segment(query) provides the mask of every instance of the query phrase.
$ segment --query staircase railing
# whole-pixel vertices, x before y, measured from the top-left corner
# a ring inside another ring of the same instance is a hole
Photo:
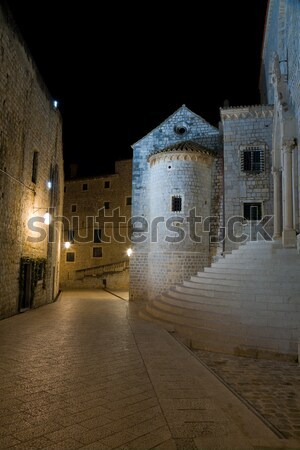
[[[100,277],[106,274],[112,273],[121,272],[129,268],[129,260],[123,260],[118,262],[101,265],[91,267],[83,269],[76,270],[76,277],[77,279],[81,279],[87,277]]]

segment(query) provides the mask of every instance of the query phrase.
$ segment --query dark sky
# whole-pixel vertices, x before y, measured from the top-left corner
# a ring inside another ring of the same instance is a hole
[[[139,2],[137,8],[130,2],[105,2],[105,9],[101,10],[103,3],[94,1],[70,2],[59,0],[7,0],[25,40],[53,97],[59,101],[64,125],[64,154],[66,173],[70,162],[77,161],[80,165],[82,175],[100,174],[113,169],[113,160],[132,157],[131,145],[157,125],[184,103],[191,109],[216,126],[219,116],[219,108],[227,98],[231,106],[259,103],[258,82],[263,31],[267,0],[235,1],[180,2],[178,7],[173,3]],[[96,12],[96,3],[101,13]]]

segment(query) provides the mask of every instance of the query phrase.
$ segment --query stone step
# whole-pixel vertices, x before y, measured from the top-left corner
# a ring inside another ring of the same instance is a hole
[[[235,260],[244,262],[250,260],[254,262],[270,262],[271,260],[275,262],[283,264],[282,263],[282,259],[284,256],[285,261],[289,262],[287,263],[295,262],[296,264],[300,264],[300,258],[295,255],[288,255],[288,256],[275,253],[271,253],[268,255],[264,254],[266,253],[256,255],[258,254],[255,252],[253,252],[253,255],[247,253],[237,254],[232,254],[226,255],[226,257],[225,258],[221,258],[218,262],[222,263],[222,262]]]
[[[157,320],[166,321],[174,324],[175,330],[184,332],[184,335],[191,338],[196,341],[202,340],[202,344],[201,348],[205,348],[209,350],[213,350],[217,348],[222,351],[236,351],[236,347],[246,346],[249,348],[259,348],[262,350],[267,350],[287,353],[291,352],[296,354],[297,350],[297,338],[294,336],[295,330],[276,328],[272,327],[244,325],[242,327],[238,326],[232,326],[230,332],[224,330],[219,323],[215,324],[216,328],[194,325],[195,323],[170,312],[163,311],[150,303],[146,311]],[[223,347],[222,342],[227,344]],[[214,346],[218,343],[217,347]]]
[[[226,277],[219,277],[217,278],[201,276],[202,274],[190,277],[190,281],[201,284],[205,285],[209,285],[213,288],[216,286],[222,286],[225,288],[230,287],[234,289],[239,287],[255,290],[256,292],[257,280],[249,280],[246,276],[239,279],[234,279],[229,276],[225,278]],[[259,281],[259,288],[262,289],[272,290],[273,291],[279,289],[285,289],[292,293],[293,292],[299,292],[299,299],[300,297],[300,279],[296,281],[290,281],[277,279],[277,281],[273,280],[270,288],[270,280],[266,278]]]
[[[177,305],[169,299],[167,295],[162,295],[161,298],[157,298],[152,300],[151,304],[147,306],[147,310],[152,310],[153,306],[157,310],[163,311],[179,317],[176,320],[180,323],[190,324],[193,326],[203,326],[207,328],[213,328],[217,327],[218,329],[222,328],[223,330],[227,332],[231,331],[233,327],[238,328],[241,333],[241,327],[239,317],[237,317],[233,321],[228,314],[223,314],[221,310],[220,312],[194,310],[183,307]]]
[[[225,302],[222,304],[200,304],[182,301],[175,298],[171,294],[167,293],[153,300],[153,304],[159,308],[178,314],[184,317],[188,317],[202,321],[207,320],[217,322],[221,321],[222,324],[231,326],[231,322],[235,323],[277,327],[281,328],[290,327],[297,327],[300,322],[300,309],[298,312],[292,311],[280,311],[260,310],[258,315],[256,309],[249,309],[242,303],[237,304],[235,307],[227,305]]]
[[[211,264],[211,267],[216,268],[220,267],[237,269],[241,268],[251,270],[255,270],[259,269],[265,271],[278,270],[281,268],[284,270],[295,270],[296,267],[299,272],[300,268],[300,265],[291,263],[292,264],[283,264],[283,262],[280,263],[276,261],[268,263],[264,262],[259,263],[255,263],[250,261],[228,261],[222,260],[219,262]]]
[[[270,285],[268,282],[262,283],[254,284],[250,282],[246,282],[232,281],[231,283],[227,283],[227,280],[220,279],[211,281],[211,280],[200,279],[200,278],[195,276],[191,277],[191,281],[184,281],[183,284],[185,286],[192,287],[197,289],[199,287],[200,290],[207,290],[227,292],[232,292],[239,293],[242,295],[249,292],[250,289],[256,294],[263,294],[266,292],[269,294],[279,295],[283,295],[287,293],[287,292],[292,295],[297,293],[300,299],[300,290],[298,285],[294,286],[289,283],[285,283],[284,279],[281,283],[279,283]]]
[[[239,275],[243,276],[246,275],[255,277],[258,276],[262,276],[262,273],[264,277],[268,277],[268,279],[273,276],[277,278],[282,275],[284,276],[284,279],[298,279],[298,274],[288,269],[281,268],[279,267],[262,271],[261,268],[252,269],[251,271],[240,266],[237,268],[233,268],[222,266],[216,267],[205,267],[203,272],[198,272],[198,274],[202,274],[206,273],[220,275],[224,274],[224,275],[228,274]]]
[[[186,293],[178,291],[173,288],[162,294],[163,297],[166,293],[171,302],[187,308],[204,311],[224,311],[232,310],[234,315],[240,313],[239,309],[245,311],[250,315],[270,316],[274,313],[279,313],[278,316],[285,319],[289,317],[293,318],[294,314],[300,312],[300,304],[295,300],[292,304],[287,296],[285,302],[282,298],[282,302],[274,301],[272,296],[264,299],[268,301],[255,301],[255,299],[248,300],[242,299],[238,296],[226,298],[225,299],[221,292],[219,298],[200,296],[197,294]]]
[[[213,280],[218,279],[233,280],[242,280],[255,281],[257,282],[262,281],[266,281],[266,279],[273,282],[278,282],[278,273],[274,275],[271,271],[266,277],[266,274],[259,271],[255,273],[246,270],[242,271],[224,271],[227,269],[205,268],[205,272],[198,272],[197,277],[204,279],[209,279]],[[290,274],[285,276],[285,281],[298,283],[300,287],[300,281],[299,276],[294,274]]]
[[[246,262],[250,260],[256,263],[263,262],[268,264],[272,263],[277,264],[282,264],[283,262],[283,257],[284,259],[284,263],[290,264],[294,263],[298,265],[300,264],[300,257],[296,255],[285,256],[281,255],[275,254],[270,255],[270,257],[260,256],[253,257],[246,255],[241,255],[237,254],[235,255],[229,254],[231,255],[226,255],[225,258],[221,258],[214,264],[223,264],[227,262],[233,263],[231,262],[236,261]]]
[[[282,294],[263,291],[263,293],[250,293],[247,291],[242,293],[242,294],[238,291],[227,291],[208,289],[201,289],[199,283],[195,283],[186,281],[182,284],[175,285],[174,289],[179,292],[184,294],[204,297],[213,298],[217,298],[226,300],[229,299],[237,299],[246,302],[269,303],[274,303],[278,304],[287,303],[292,303],[299,304],[299,298],[298,294],[290,295],[289,293],[285,292]]]

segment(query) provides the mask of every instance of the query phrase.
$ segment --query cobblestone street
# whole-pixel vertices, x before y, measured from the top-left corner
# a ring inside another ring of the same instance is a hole
[[[294,437],[300,439],[300,368],[298,364],[293,362],[273,361],[264,360],[233,356],[229,356],[200,350],[194,350],[198,356],[208,367],[225,381],[231,387],[246,400],[262,415],[287,437]]]
[[[281,439],[275,434],[213,375],[180,343],[165,331],[138,319],[135,306],[106,292],[98,291],[66,291],[57,302],[5,320],[0,322],[0,448],[64,450],[81,448],[87,450],[133,449],[188,450],[220,449],[225,450],[299,448],[299,439]]]

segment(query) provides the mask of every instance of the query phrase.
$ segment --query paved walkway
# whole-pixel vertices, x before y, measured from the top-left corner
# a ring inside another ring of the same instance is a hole
[[[280,439],[225,387],[183,346],[165,331],[137,319],[134,305],[129,307],[127,302],[103,291],[68,291],[55,303],[0,322],[0,448],[27,449],[40,449],[131,450],[155,449],[162,450],[251,449],[300,448],[299,441],[291,439]]]

